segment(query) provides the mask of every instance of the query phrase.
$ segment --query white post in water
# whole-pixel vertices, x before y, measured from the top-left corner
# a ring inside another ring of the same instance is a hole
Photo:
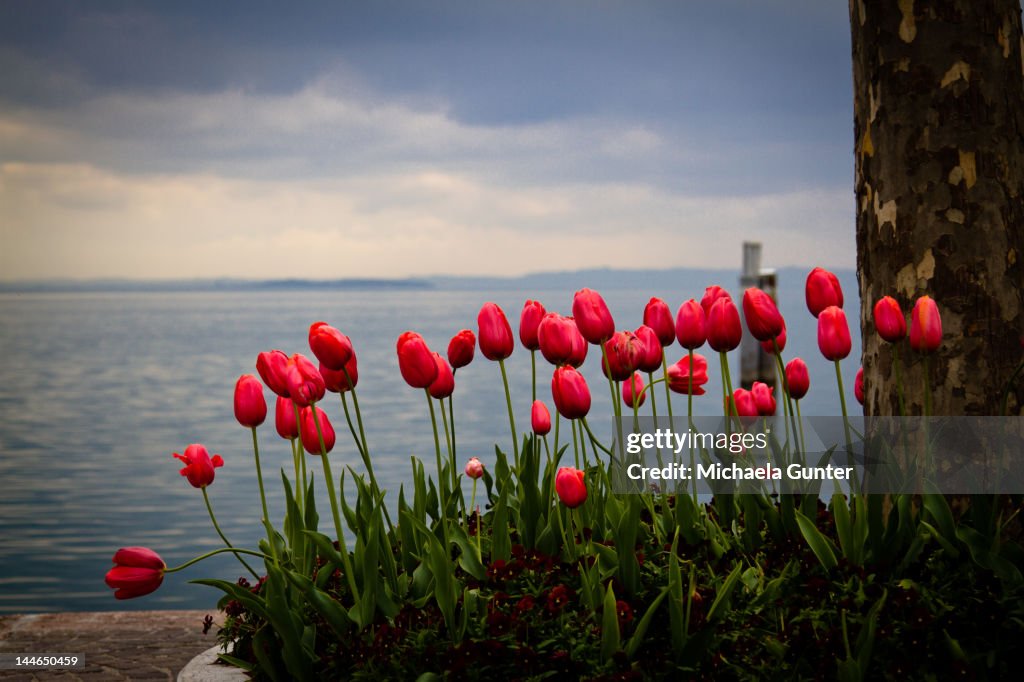
[[[755,381],[760,381],[774,387],[776,379],[775,362],[773,357],[762,349],[759,342],[747,332],[743,337],[740,349],[741,353],[740,379],[743,387],[749,389]],[[761,255],[762,245],[758,242],[743,242],[743,267],[740,278],[741,289],[745,291],[748,287],[758,287],[777,300],[776,289],[776,274],[774,269],[761,269]]]

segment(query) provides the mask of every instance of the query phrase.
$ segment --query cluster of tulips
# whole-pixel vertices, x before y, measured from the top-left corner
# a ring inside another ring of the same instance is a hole
[[[618,330],[607,305],[598,292],[583,288],[573,296],[571,317],[547,310],[539,301],[527,300],[521,312],[518,337],[531,356],[532,377],[531,429],[548,451],[560,456],[559,431],[561,419],[568,420],[577,466],[558,469],[554,489],[561,503],[572,509],[586,502],[586,446],[612,454],[586,423],[591,406],[590,388],[580,371],[591,345],[597,346],[616,417],[624,405],[635,412],[650,398],[651,412],[657,416],[653,385],[664,382],[667,414],[672,419],[671,393],[687,395],[689,416],[693,416],[692,397],[705,394],[709,360],[695,351],[706,344],[720,356],[725,416],[749,417],[775,414],[777,406],[774,387],[756,382],[751,389],[732,388],[727,354],[739,346],[743,333],[738,308],[725,288],[710,286],[700,300],[682,302],[674,316],[667,302],[653,297],[643,310],[643,324],[634,330]],[[337,482],[331,472],[329,454],[336,445],[337,434],[321,403],[329,391],[340,395],[345,420],[366,469],[372,495],[382,497],[374,472],[357,396],[358,367],[350,338],[323,321],[309,328],[309,346],[319,365],[303,355],[274,350],[258,354],[256,365],[258,376],[242,375],[235,384],[234,409],[237,422],[251,430],[264,524],[268,534],[267,553],[235,548],[219,528],[206,490],[224,460],[197,443],[174,456],[185,464],[180,473],[203,494],[212,522],[226,546],[170,569],[154,550],[138,547],[120,548],[105,579],[120,600],[156,591],[166,573],[178,571],[216,553],[232,552],[256,578],[259,574],[244,561],[243,554],[276,559],[277,545],[270,522],[260,463],[257,429],[268,417],[264,385],[276,395],[275,424],[277,433],[291,444],[297,490],[306,490],[309,479],[304,452],[320,457],[342,561],[353,593],[356,589],[343,530]],[[477,346],[485,358],[499,365],[504,386],[513,451],[518,468],[520,451],[505,363],[517,344],[503,309],[489,301],[479,311],[476,333],[466,328],[451,337],[446,358],[431,350],[422,336],[410,330],[397,338],[398,371],[410,386],[425,392],[433,427],[438,483],[445,498],[459,490],[459,470],[475,483],[484,473],[481,462],[473,457],[465,467],[457,467],[453,401],[456,372],[472,362]],[[807,364],[797,357],[784,364],[781,357],[786,345],[786,324],[771,296],[756,287],[745,290],[741,303],[748,332],[776,359],[782,383],[782,405],[787,416],[799,417],[800,401],[810,388]],[[847,412],[839,364],[851,351],[850,329],[843,308],[843,292],[834,273],[815,267],[806,278],[806,305],[817,320],[818,347],[825,358],[835,363],[844,418]],[[943,333],[936,302],[924,295],[916,300],[910,315],[909,344],[914,351],[928,355],[939,347]],[[881,338],[895,345],[907,338],[907,320],[898,302],[888,295],[874,305],[874,324]],[[546,443],[553,424],[546,403],[537,397],[537,351],[552,365],[551,396],[556,412],[553,449]],[[666,352],[677,342],[687,354],[669,366]],[[448,457],[444,462],[436,414],[440,411]],[[863,368],[857,375],[855,394],[863,404]],[[900,379],[899,352],[895,352],[896,381]],[[304,496],[294,498],[301,514]]]

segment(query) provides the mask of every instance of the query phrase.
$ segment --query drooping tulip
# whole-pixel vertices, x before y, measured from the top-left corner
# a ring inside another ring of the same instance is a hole
[[[559,366],[554,372],[552,380],[552,395],[557,410],[564,418],[573,419],[584,417],[588,414],[591,404],[591,395],[585,379],[576,369],[568,366]]]
[[[353,348],[350,339],[337,329],[321,321],[313,323],[310,327],[308,337],[309,345],[315,356],[323,365],[332,370],[339,371],[343,369],[353,353]]]
[[[688,395],[692,384],[692,395],[702,395],[706,392],[703,387],[708,381],[707,368],[707,361],[701,354],[693,354],[692,381],[691,374],[690,355],[686,355],[676,363],[668,367],[668,374],[669,388],[674,392]]]
[[[455,387],[454,378],[452,371],[445,359],[439,353],[433,353],[438,370],[436,377],[427,390],[431,396],[436,399],[442,399],[447,398],[452,395]]]
[[[755,381],[752,385],[750,392],[753,399],[759,416],[771,416],[775,414],[776,410],[776,401],[773,395],[774,387],[770,387],[763,382]]]
[[[663,346],[656,332],[646,324],[641,326],[634,332],[640,343],[643,350],[637,362],[637,369],[649,373],[656,371],[662,367],[663,353]],[[673,328],[672,338],[675,339],[674,326]]]
[[[321,455],[320,438],[321,433],[323,437],[324,451],[329,453],[334,447],[336,440],[335,432],[326,413],[322,410],[316,409],[315,415],[316,421],[314,421],[314,407],[305,407],[300,410],[300,438],[304,449],[309,453],[315,455]],[[317,422],[319,423],[320,431],[317,430]]]
[[[289,399],[278,396],[275,408],[275,426],[278,433],[283,439],[293,439],[299,437],[299,431],[298,424],[296,419],[294,403]]]
[[[738,388],[733,392],[733,401],[735,405],[735,414],[740,417],[759,417],[759,411],[753,395],[748,389]]]
[[[706,318],[708,316],[714,303],[723,298],[732,301],[731,295],[723,288],[717,285],[713,285],[706,288],[701,300],[700,304]]]
[[[831,272],[817,266],[808,275],[805,286],[805,296],[808,309],[814,317],[818,317],[825,308],[832,306],[842,308],[844,300],[842,290],[836,275]]]
[[[599,344],[608,340],[615,332],[613,318],[605,302],[598,292],[587,288],[583,288],[575,293],[572,307],[574,320],[582,335],[589,343]]]
[[[643,345],[634,333],[630,331],[615,332],[605,343],[606,358],[602,358],[602,370],[605,375],[616,381],[624,381],[630,377],[637,367],[641,356],[644,350]]]
[[[790,396],[795,400],[800,400],[806,395],[809,389],[809,372],[806,364],[801,358],[795,358],[785,365],[786,380]]]
[[[204,488],[213,483],[215,476],[215,469],[223,466],[224,462],[220,455],[215,454],[211,457],[207,449],[202,444],[192,444],[187,446],[183,454],[173,453],[173,457],[186,464],[179,473],[186,478],[194,488]]]
[[[540,302],[532,300],[527,300],[524,305],[520,315],[519,337],[524,347],[534,352],[539,349],[538,330],[541,321],[547,312],[544,307]]]
[[[555,365],[566,364],[572,354],[573,346],[573,335],[580,335],[573,320],[554,312],[547,312],[538,325],[538,345],[544,358],[549,362]]]
[[[667,347],[676,341],[676,332],[675,325],[670,308],[664,300],[653,296],[645,306],[643,318],[645,326],[649,327],[655,332],[661,346]]]
[[[487,302],[482,307],[478,315],[478,340],[482,354],[488,359],[494,361],[503,360],[511,355],[514,349],[514,340],[511,328],[503,311],[498,305],[492,302]]]
[[[844,311],[836,306],[828,306],[818,314],[818,345],[824,357],[829,360],[838,361],[848,356],[851,350],[852,344],[848,325]]]
[[[707,339],[705,310],[696,300],[690,299],[682,304],[677,313],[675,329],[677,340],[683,347],[692,350],[704,345]]]
[[[162,583],[166,565],[160,556],[151,549],[142,547],[129,547],[119,549],[113,557],[114,567],[107,572],[104,580],[109,587],[115,589],[114,598],[121,600],[134,598],[154,592]]]
[[[739,317],[738,311],[729,297],[720,297],[712,305],[707,318],[707,340],[712,349],[719,352],[730,352],[740,345],[742,334],[742,328]]]
[[[570,509],[575,509],[585,502],[588,494],[583,471],[570,467],[561,467],[555,476],[555,490],[562,503]]]
[[[476,338],[473,332],[468,329],[463,329],[453,336],[449,343],[447,350],[448,361],[454,370],[470,364],[474,357],[476,342]]]
[[[256,367],[259,374],[266,386],[278,396],[290,397],[286,380],[286,376],[289,359],[283,351],[275,349],[270,351],[258,353]]]
[[[298,406],[303,407],[322,399],[326,390],[325,382],[317,367],[307,358],[300,354],[295,354],[290,357],[285,377],[288,388],[289,396]]]
[[[784,321],[773,299],[764,291],[755,287],[751,287],[744,292],[742,303],[744,315],[748,329],[757,341],[770,341],[778,336],[784,328]]]
[[[761,347],[766,353],[774,355],[775,353],[775,345],[778,345],[778,352],[785,350],[787,339],[787,330],[784,323],[782,330],[777,337],[772,340],[764,341],[760,342]]]
[[[854,385],[854,394],[859,404],[864,405],[865,400],[864,385],[864,371],[863,367],[860,367],[856,375]]]
[[[940,313],[934,300],[927,296],[923,296],[917,299],[911,313],[910,336],[910,342],[911,348],[918,352],[927,353],[934,352],[940,346],[942,338],[942,327]]]
[[[255,428],[264,422],[267,414],[267,405],[263,393],[263,386],[255,376],[246,374],[239,377],[236,383],[234,394],[234,413],[237,421],[244,427]]]
[[[478,458],[472,457],[467,463],[464,470],[467,477],[474,479],[478,479],[482,477],[484,473],[484,469],[483,465]]]
[[[551,420],[550,413],[544,402],[540,400],[535,400],[531,409],[531,424],[533,432],[540,437],[550,432],[551,428]]]
[[[646,399],[646,391],[643,390],[645,385],[640,372],[634,372],[631,378],[622,384],[622,398],[625,404],[631,408],[634,406],[634,401],[639,395],[637,406],[638,407],[643,405]]]
[[[325,382],[325,386],[327,390],[335,393],[343,393],[347,392],[356,386],[358,382],[358,374],[357,355],[353,353],[346,364],[343,370],[336,371],[327,368],[321,363],[318,369],[323,377]]]
[[[396,346],[400,371],[404,380],[413,388],[425,389],[433,382],[437,374],[437,366],[432,353],[421,335],[412,331],[408,331],[399,336]]]
[[[907,330],[906,320],[898,302],[892,296],[885,296],[877,301],[873,310],[874,323],[879,336],[884,340],[890,343],[896,343],[905,338]]]

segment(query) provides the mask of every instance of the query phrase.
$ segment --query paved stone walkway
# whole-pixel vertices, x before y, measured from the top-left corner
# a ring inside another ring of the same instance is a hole
[[[216,609],[209,611],[163,611],[68,613],[4,616],[0,617],[0,653],[73,653],[85,655],[85,668],[44,671],[22,671],[0,670],[0,680],[32,681],[57,679],[61,680],[106,681],[137,680],[154,681],[175,680],[179,671],[197,654],[216,645],[216,624],[205,637],[202,633],[203,619],[208,613],[220,621]]]

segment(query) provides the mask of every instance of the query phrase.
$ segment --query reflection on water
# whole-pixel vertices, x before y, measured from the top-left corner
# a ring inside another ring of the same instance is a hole
[[[351,336],[359,357],[359,393],[376,473],[393,505],[399,485],[409,480],[409,456],[434,462],[433,443],[423,394],[403,384],[394,354],[394,341],[403,330],[416,329],[442,354],[451,335],[462,328],[475,328],[476,312],[486,299],[504,307],[515,329],[523,300],[536,297],[550,308],[569,314],[572,291],[357,291],[22,294],[0,296],[0,613],[111,609],[212,608],[220,593],[186,582],[203,575],[235,580],[243,572],[234,558],[222,556],[168,577],[158,592],[139,600],[116,602],[102,580],[118,546],[150,545],[172,566],[219,545],[199,493],[178,474],[179,464],[170,454],[199,441],[226,460],[209,492],[223,530],[237,544],[253,547],[260,536],[257,489],[249,433],[233,420],[232,393],[238,374],[253,373],[257,352],[273,348],[309,353],[305,338],[310,322],[324,318]],[[507,449],[509,436],[498,368],[478,355],[473,364],[457,372],[455,402],[460,455],[492,462],[494,442]],[[812,383],[803,414],[833,414],[839,412],[831,366],[816,353],[814,321],[803,308],[801,287],[794,286],[780,301],[790,329],[786,356],[802,355],[811,367]],[[673,306],[702,292],[702,281],[675,293],[636,289],[603,291],[622,329],[640,325],[643,307],[652,294],[664,296]],[[518,425],[529,425],[530,390],[529,355],[519,347],[508,363]],[[595,398],[590,424],[610,431],[609,395],[593,353],[584,369]],[[347,436],[337,396],[329,395],[328,409],[340,437],[332,461],[362,472],[362,465]],[[287,448],[269,422],[260,429],[265,470],[291,466]],[[714,375],[695,406],[702,415],[718,413],[720,388]],[[279,521],[284,499],[275,475],[267,475],[269,503]],[[539,358],[538,394],[550,402],[550,368]],[[852,387],[856,361],[846,363],[847,385]],[[319,492],[323,475],[312,457]],[[321,518],[330,518],[321,493]],[[683,354],[670,348],[670,363]]]

